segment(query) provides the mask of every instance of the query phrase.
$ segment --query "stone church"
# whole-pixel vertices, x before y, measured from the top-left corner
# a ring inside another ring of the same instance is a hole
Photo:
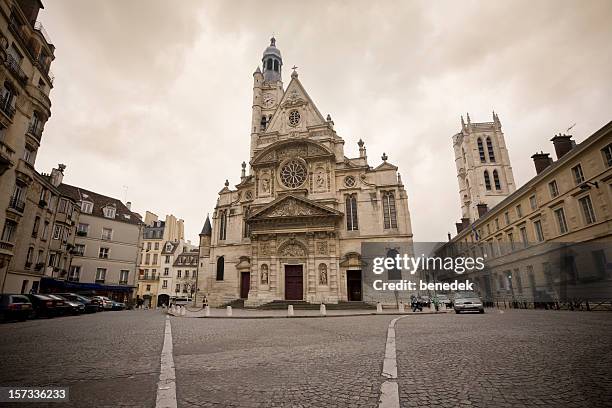
[[[382,243],[397,252],[407,251],[412,241],[412,234],[407,195],[396,166],[390,163],[385,153],[374,167],[369,164],[364,141],[358,140],[359,157],[350,158],[344,155],[344,141],[335,131],[331,115],[323,116],[303,86],[295,69],[286,88],[282,81],[283,59],[273,37],[263,55],[262,66],[254,71],[250,152],[249,163],[243,162],[240,182],[232,188],[227,180],[219,195],[212,219],[207,218],[200,236],[198,300],[206,296],[210,305],[215,306],[243,298],[246,306],[256,306],[277,300],[333,303],[353,301],[377,302],[381,294],[372,290],[371,279],[364,270],[368,260],[362,258],[362,243]]]

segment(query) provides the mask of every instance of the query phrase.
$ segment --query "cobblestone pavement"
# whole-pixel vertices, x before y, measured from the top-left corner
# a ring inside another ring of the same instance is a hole
[[[386,329],[391,316],[340,317],[339,318],[235,320],[231,319],[172,319],[177,386],[178,406],[234,407],[372,407],[377,405],[379,391],[382,380],[380,374],[386,338]]]
[[[0,386],[66,386],[70,388],[70,403],[38,404],[16,403],[14,407],[34,406],[39,407],[47,405],[51,407],[114,407],[119,406],[150,407],[155,405],[165,316],[156,311],[120,311],[49,319],[33,320],[25,322],[0,324],[0,353],[1,359]]]
[[[396,328],[400,399],[402,407],[448,407],[452,406],[497,407],[610,407],[612,399],[612,315],[606,312],[568,312],[515,310],[502,313],[492,310],[483,315],[471,314],[429,316],[425,318],[400,320]]]
[[[612,398],[612,315],[608,313],[537,311],[489,311],[485,314],[458,315],[452,314],[409,316],[399,321],[396,326],[399,387],[401,406],[469,406],[500,407],[509,406],[592,407],[605,406]],[[396,316],[375,315],[331,318],[273,319],[202,319],[171,317],[178,407],[377,407],[381,383],[381,370],[389,321]],[[1,385],[30,386],[53,385],[70,387],[70,407],[104,407],[119,406],[154,407],[166,316],[159,310],[115,312],[0,325]]]

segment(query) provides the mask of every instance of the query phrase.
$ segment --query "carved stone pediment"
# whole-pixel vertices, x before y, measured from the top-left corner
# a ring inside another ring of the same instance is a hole
[[[256,213],[249,217],[248,221],[267,220],[271,220],[283,218],[308,217],[338,217],[343,214],[329,207],[318,204],[310,200],[304,198],[291,195],[286,195],[274,201]]]

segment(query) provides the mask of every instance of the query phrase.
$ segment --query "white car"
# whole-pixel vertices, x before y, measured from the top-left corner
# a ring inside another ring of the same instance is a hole
[[[484,305],[477,293],[471,292],[457,292],[455,296],[454,307],[455,312],[458,314],[464,311],[476,311],[480,313],[485,313],[484,309]]]
[[[110,298],[103,296],[93,296],[92,298],[98,299],[104,310],[112,310],[113,306],[113,302]]]

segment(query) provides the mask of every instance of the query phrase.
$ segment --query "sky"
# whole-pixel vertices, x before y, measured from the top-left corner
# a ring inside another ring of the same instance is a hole
[[[357,140],[364,139],[371,167],[379,165],[384,151],[399,168],[408,196],[415,241],[443,241],[461,215],[451,136],[460,131],[460,116],[468,111],[473,122],[492,121],[492,109],[499,115],[518,187],[536,175],[530,155],[540,150],[553,153],[551,138],[576,123],[571,132],[578,143],[612,120],[612,1],[487,1],[267,1],[47,0],[39,16],[56,48],[52,70],[56,78],[51,93],[52,115],[47,123],[36,163],[37,171],[48,172],[59,163],[67,164],[64,182],[132,202],[132,209],[144,215],[148,209],[162,218],[169,213],[185,220],[186,239],[196,242],[207,213],[213,212],[217,196],[227,178],[233,186],[240,181],[241,162],[249,160],[249,149],[253,76],[272,33],[283,56],[285,85],[289,84],[291,67],[297,64],[300,80],[323,115],[331,114],[348,157],[358,157]]]

